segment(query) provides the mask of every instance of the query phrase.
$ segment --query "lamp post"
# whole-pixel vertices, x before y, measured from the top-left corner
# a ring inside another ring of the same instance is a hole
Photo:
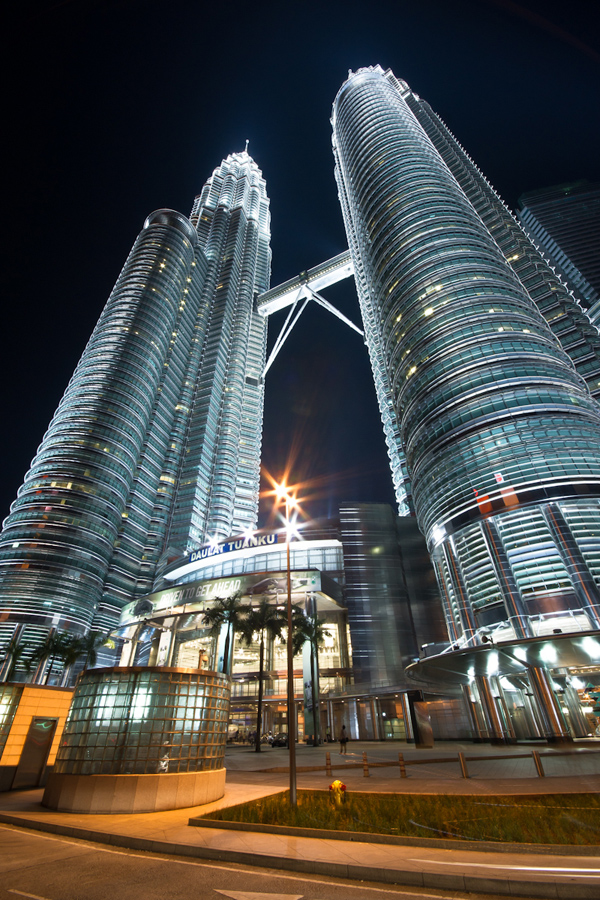
[[[278,500],[285,502],[286,542],[287,576],[287,618],[288,630],[287,653],[287,705],[288,727],[289,771],[290,793],[290,802],[292,806],[297,806],[296,779],[296,725],[295,702],[293,674],[292,619],[291,584],[290,549],[290,529],[289,512],[291,499],[285,484],[276,486]]]

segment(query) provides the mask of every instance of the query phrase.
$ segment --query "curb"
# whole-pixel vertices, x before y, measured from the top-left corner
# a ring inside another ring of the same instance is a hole
[[[555,855],[600,857],[600,845],[569,845],[518,843],[430,838],[362,832],[341,831],[304,827],[272,825],[215,819],[204,817],[194,817],[189,819],[188,824],[193,827],[203,827],[247,832],[269,833],[310,838],[381,844],[474,852],[525,853],[536,855]]]
[[[399,869],[386,869],[357,865],[259,854],[252,852],[213,849],[89,830],[72,826],[21,818],[0,812],[0,822],[17,826],[125,848],[172,855],[239,863],[256,867],[269,868],[382,883],[509,896],[545,898],[549,900],[598,900],[598,885],[569,882],[525,880],[521,879],[467,876],[468,875],[406,871]]]

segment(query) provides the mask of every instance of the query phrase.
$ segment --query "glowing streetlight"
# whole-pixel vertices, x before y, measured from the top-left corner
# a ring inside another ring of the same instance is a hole
[[[292,624],[290,549],[290,508],[297,505],[295,499],[289,494],[289,490],[285,484],[275,485],[277,499],[285,504],[286,542],[287,572],[287,618],[288,630],[287,653],[287,705],[288,727],[289,766],[290,788],[290,802],[292,806],[297,805],[296,782],[296,725],[293,671]]]

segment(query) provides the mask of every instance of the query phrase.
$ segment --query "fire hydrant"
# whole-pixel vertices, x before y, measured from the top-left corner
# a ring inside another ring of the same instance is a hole
[[[346,785],[337,779],[329,786],[330,795],[336,807],[341,807],[346,801]]]

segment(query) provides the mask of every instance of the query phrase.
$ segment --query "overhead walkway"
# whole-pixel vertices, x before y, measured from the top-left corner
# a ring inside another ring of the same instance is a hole
[[[263,379],[284,343],[310,300],[313,300],[338,318],[364,338],[364,332],[318,293],[329,286],[354,275],[353,266],[349,250],[330,259],[259,295],[257,299],[257,306],[260,316],[267,317],[283,309],[290,307],[288,315],[272,349],[262,374]]]
[[[267,317],[273,313],[285,308],[304,299],[311,299],[312,293],[321,291],[333,284],[352,276],[354,272],[349,250],[338,255],[308,270],[301,272],[295,277],[259,295],[257,299],[258,311],[262,316]]]

